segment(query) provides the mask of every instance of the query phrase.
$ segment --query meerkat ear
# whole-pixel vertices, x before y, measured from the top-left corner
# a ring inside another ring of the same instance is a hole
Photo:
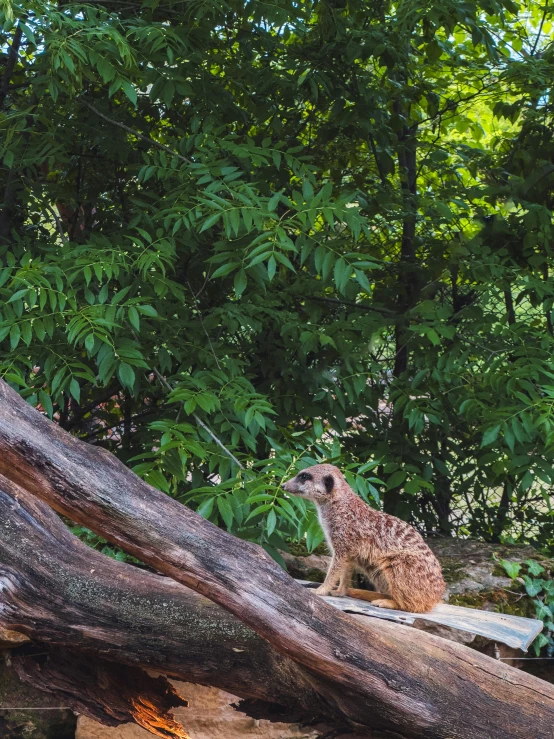
[[[323,480],[325,487],[327,493],[331,493],[334,487],[334,479],[332,475],[328,475],[323,478]]]

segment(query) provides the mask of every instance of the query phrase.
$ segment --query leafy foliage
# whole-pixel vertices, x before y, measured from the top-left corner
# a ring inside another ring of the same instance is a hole
[[[552,104],[553,54],[550,7],[511,0],[375,3],[340,0],[262,2],[146,0],[87,3],[2,0],[1,8],[0,157],[0,372],[24,397],[81,438],[108,447],[149,482],[237,535],[260,542],[276,557],[288,540],[306,537],[310,550],[323,538],[311,507],[284,495],[279,485],[294,469],[325,459],[341,465],[358,494],[424,530],[554,547],[553,486],[554,423],[552,195],[554,186]]]
[[[535,617],[544,622],[544,630],[537,636],[532,645],[537,656],[543,647],[546,647],[546,651],[549,656],[554,656],[554,581],[547,570],[536,560],[529,559],[524,562],[526,573],[519,577],[522,567],[520,563],[507,560],[500,560],[500,563],[514,583],[514,588],[523,585],[525,594],[532,600],[535,610]]]

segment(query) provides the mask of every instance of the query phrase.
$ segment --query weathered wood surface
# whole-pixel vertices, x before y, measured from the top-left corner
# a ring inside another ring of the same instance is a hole
[[[526,651],[535,638],[542,630],[544,626],[541,620],[451,605],[444,603],[439,604],[428,613],[420,614],[375,607],[368,602],[352,597],[339,597],[327,596],[325,601],[344,612],[379,618],[407,625],[413,624],[416,620],[429,621],[485,637],[489,640],[505,644],[514,648]],[[306,588],[315,587],[313,582],[296,580]]]
[[[522,738],[551,739],[554,720],[554,687],[464,647],[420,632],[415,640],[411,630],[395,624],[369,619],[364,627],[299,586],[257,546],[237,540],[137,478],[110,454],[74,439],[29,406],[4,383],[0,383],[0,471],[66,515],[96,531],[161,572],[214,600],[266,639],[277,650],[305,668],[318,692],[358,726],[385,728],[408,737],[494,739]]]
[[[216,687],[248,700],[248,710],[257,716],[279,716],[280,720],[312,720],[340,722],[341,714],[317,694],[304,670],[291,660],[275,652],[267,642],[229,613],[206,598],[170,579],[112,559],[88,547],[75,537],[48,506],[0,475],[0,625],[11,630],[5,634],[13,648],[25,635],[43,646],[38,653],[49,652],[57,664],[59,647],[70,648],[77,664],[86,655],[96,654],[117,664],[138,665],[190,682]],[[63,705],[75,705],[72,697],[66,695]]]
[[[132,721],[162,739],[191,739],[183,727],[173,719],[172,708],[188,705],[166,678],[150,676],[141,669],[117,664],[85,653],[59,649],[52,653],[28,649],[26,654],[14,654],[12,662],[19,677],[40,690],[58,697],[63,704],[77,713],[87,716],[109,726],[118,726]]]

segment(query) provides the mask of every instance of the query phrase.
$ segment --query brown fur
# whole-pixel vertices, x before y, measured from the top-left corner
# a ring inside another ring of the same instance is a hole
[[[283,486],[286,492],[315,501],[321,523],[333,555],[332,561],[324,582],[315,592],[321,595],[346,595],[353,571],[358,568],[366,574],[383,597],[373,601],[373,605],[419,613],[429,612],[441,599],[445,586],[439,562],[416,530],[400,519],[373,509],[355,494],[338,468],[328,464],[321,464],[305,469]]]

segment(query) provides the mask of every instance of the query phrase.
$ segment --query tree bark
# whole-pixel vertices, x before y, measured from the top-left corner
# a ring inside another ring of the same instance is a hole
[[[3,109],[6,98],[9,93],[9,86],[18,58],[22,39],[23,31],[22,26],[18,23],[8,52],[3,76],[0,82],[0,110]]]
[[[405,125],[399,136],[397,156],[403,206],[405,212],[403,221],[397,287],[397,308],[399,319],[395,327],[395,359],[393,375],[396,379],[407,370],[409,362],[407,321],[406,314],[414,306],[418,296],[420,278],[416,258],[416,221],[417,213],[416,206],[417,184],[417,128],[412,129]],[[395,106],[395,112],[399,117],[405,113],[398,102]]]
[[[264,713],[291,721],[310,720],[340,722],[341,714],[319,698],[306,673],[291,660],[276,653],[265,640],[217,605],[170,579],[110,558],[88,547],[73,535],[50,508],[20,487],[0,475],[0,625],[41,643],[41,653],[47,652],[56,665],[59,646],[71,650],[77,663],[91,655],[100,655],[114,664],[137,665],[186,681],[220,688],[248,701],[249,711],[260,717]],[[74,700],[66,695],[64,705]]]
[[[460,645],[420,633],[416,642],[410,629],[369,619],[365,627],[301,588],[257,546],[232,537],[172,499],[143,482],[107,452],[74,439],[27,404],[6,383],[0,383],[0,472],[61,512],[102,535],[152,567],[217,602],[270,643],[280,653],[299,665],[322,700],[358,727],[385,729],[407,737],[494,739],[545,739],[551,736],[554,719],[554,687]],[[10,515],[2,527],[3,536],[9,536]]]
[[[62,700],[66,707],[111,727],[132,721],[162,739],[191,739],[181,725],[173,719],[171,710],[178,706],[186,706],[187,702],[164,677],[153,678],[139,668],[120,665],[85,653],[66,650],[48,651],[25,648],[23,654],[16,654],[12,659],[16,672],[23,681]]]

